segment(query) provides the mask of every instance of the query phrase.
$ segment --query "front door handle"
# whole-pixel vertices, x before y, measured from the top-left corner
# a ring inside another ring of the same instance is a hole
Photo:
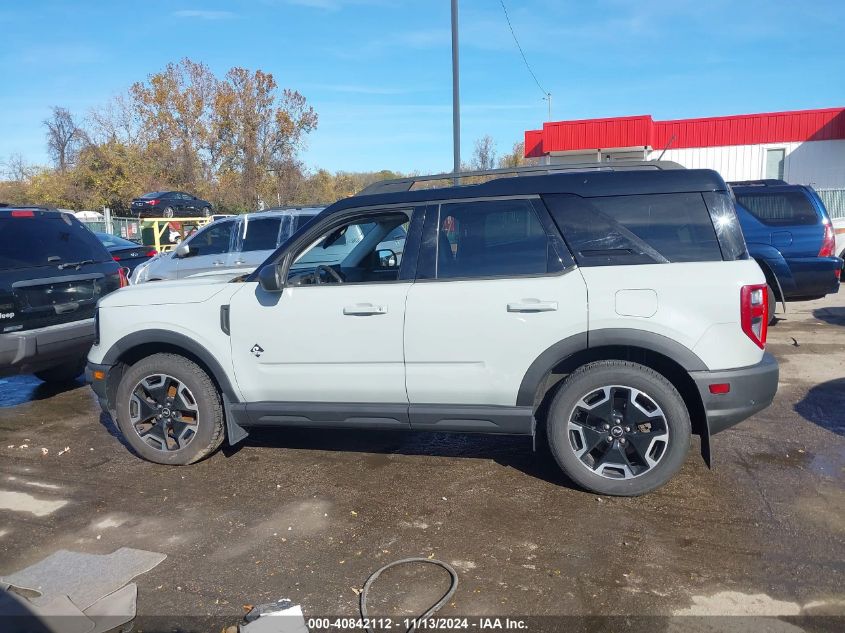
[[[383,305],[375,305],[368,303],[363,303],[346,306],[343,309],[343,315],[360,316],[375,315],[386,314],[388,311],[388,307]]]
[[[225,262],[223,261],[216,261],[212,262],[213,267],[214,266],[221,266],[225,264]]]
[[[241,265],[246,263],[245,260],[239,259],[237,261],[236,259],[234,263],[237,265]]]
[[[533,298],[528,298],[513,302],[507,303],[507,312],[541,312],[558,311],[558,302],[548,301],[543,301]]]

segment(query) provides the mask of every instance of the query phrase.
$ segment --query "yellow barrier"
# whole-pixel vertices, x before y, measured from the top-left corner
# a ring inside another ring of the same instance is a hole
[[[167,252],[172,250],[183,240],[213,220],[207,217],[200,218],[147,218],[139,220],[142,243],[146,246],[152,246],[159,252]]]

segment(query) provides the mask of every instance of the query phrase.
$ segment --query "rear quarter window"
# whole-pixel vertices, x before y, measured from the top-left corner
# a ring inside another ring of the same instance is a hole
[[[669,194],[617,196],[586,198],[568,194],[547,196],[545,202],[578,264],[582,266],[598,266],[685,262],[722,261],[722,254],[709,211],[700,193],[675,193]]]
[[[815,209],[806,195],[798,190],[788,192],[757,192],[749,194],[736,194],[737,202],[756,218],[765,224],[774,226],[797,225],[811,225],[819,223],[819,219]]]

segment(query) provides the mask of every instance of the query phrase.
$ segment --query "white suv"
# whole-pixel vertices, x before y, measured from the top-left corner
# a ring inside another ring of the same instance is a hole
[[[729,192],[717,172],[663,168],[649,166],[500,178],[482,184],[410,191],[408,182],[382,183],[332,205],[277,250],[251,276],[224,283],[212,278],[147,284],[114,292],[99,303],[98,340],[90,352],[87,374],[104,408],[112,413],[130,446],[143,457],[162,464],[191,464],[212,452],[225,440],[239,442],[252,428],[274,426],[447,431],[535,435],[543,427],[556,460],[572,481],[598,493],[636,496],[664,484],[680,467],[688,452],[691,432],[701,435],[704,458],[709,461],[709,437],[770,405],[777,389],[778,366],[765,349],[768,307],[765,275],[747,253]],[[339,263],[324,253],[358,232],[364,235]],[[408,226],[400,257],[383,242],[399,226]],[[154,322],[143,307],[158,303]]]

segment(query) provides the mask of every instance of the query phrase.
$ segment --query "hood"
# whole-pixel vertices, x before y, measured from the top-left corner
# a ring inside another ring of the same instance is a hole
[[[110,294],[99,303],[100,307],[148,306],[156,305],[199,303],[208,300],[226,287],[231,277],[222,276],[218,278],[212,277],[189,278],[181,280],[148,282],[143,284],[128,286]]]

